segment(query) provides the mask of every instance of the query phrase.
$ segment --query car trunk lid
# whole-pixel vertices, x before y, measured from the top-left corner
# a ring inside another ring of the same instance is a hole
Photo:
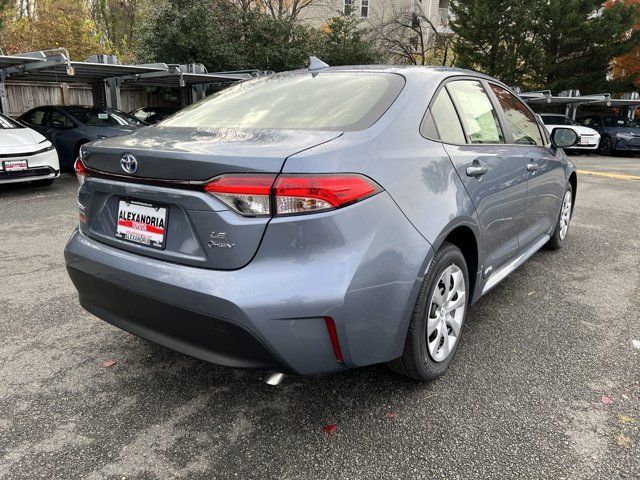
[[[89,173],[79,193],[80,231],[89,237],[117,248],[164,260],[206,268],[230,270],[241,268],[252,260],[270,217],[244,217],[232,211],[221,201],[204,191],[203,182],[216,176],[232,173],[279,173],[287,157],[340,136],[340,132],[316,131],[256,131],[184,129],[149,127],[127,137],[105,139],[83,147],[83,160]],[[126,154],[135,157],[137,168],[133,173],[125,172],[120,161]],[[128,236],[134,227],[144,229],[132,237]],[[147,240],[149,244],[139,243],[140,235]]]

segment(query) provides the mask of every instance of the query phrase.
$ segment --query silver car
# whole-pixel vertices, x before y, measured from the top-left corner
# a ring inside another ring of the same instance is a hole
[[[85,309],[118,327],[170,348],[219,365],[301,374],[315,374],[386,362],[397,372],[419,380],[433,380],[449,366],[459,345],[468,308],[542,247],[559,248],[565,243],[577,188],[576,170],[560,148],[573,146],[578,138],[572,130],[557,128],[549,135],[530,110],[502,82],[471,71],[421,67],[344,67],[283,73],[234,85],[156,125],[127,136],[103,139],[82,147],[76,166],[79,181],[79,225],[65,248],[66,265]]]

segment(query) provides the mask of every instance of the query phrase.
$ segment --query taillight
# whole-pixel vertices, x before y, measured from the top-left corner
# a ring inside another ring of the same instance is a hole
[[[270,215],[270,199],[271,189],[276,175],[261,175],[245,174],[243,175],[225,175],[215,178],[209,183],[205,185],[205,191],[211,193],[238,213],[248,216],[266,216]]]
[[[382,190],[379,186],[364,176],[352,174],[284,175],[279,176],[268,174],[232,174],[217,177],[205,186],[205,191],[211,193],[238,213],[248,216],[286,215],[317,212],[339,208],[360,201]]]
[[[283,175],[278,178],[274,187],[276,202],[276,214],[283,215],[327,210],[341,207],[363,199],[378,192],[380,188],[364,177],[357,175]]]
[[[76,160],[74,164],[74,168],[76,176],[81,187],[83,185],[86,175],[86,169],[84,164],[80,158],[76,159]]]

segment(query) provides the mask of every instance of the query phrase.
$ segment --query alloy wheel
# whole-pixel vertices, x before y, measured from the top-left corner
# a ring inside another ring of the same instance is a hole
[[[571,191],[566,191],[564,197],[560,217],[560,227],[559,236],[560,240],[564,240],[566,236],[569,227],[569,223],[571,218],[572,200],[572,195]]]
[[[452,264],[444,270],[438,280],[430,301],[426,328],[427,346],[429,354],[435,362],[441,362],[447,359],[459,339],[466,309],[466,288],[464,275],[461,269],[456,265]]]

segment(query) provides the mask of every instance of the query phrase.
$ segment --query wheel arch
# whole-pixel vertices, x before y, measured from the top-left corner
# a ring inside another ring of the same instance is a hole
[[[444,231],[433,245],[434,252],[437,252],[445,242],[451,243],[460,249],[464,257],[467,264],[470,286],[469,304],[474,303],[479,295],[476,295],[480,281],[481,261],[480,248],[481,244],[480,233],[474,224],[465,222],[466,223],[452,225]]]
[[[577,194],[577,175],[575,171],[573,171],[569,176],[568,181],[572,188],[572,212],[575,207],[575,203]]]

